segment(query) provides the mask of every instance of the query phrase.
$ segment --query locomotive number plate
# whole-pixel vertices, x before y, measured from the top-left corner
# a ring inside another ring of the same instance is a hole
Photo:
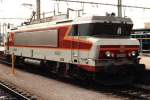
[[[117,57],[126,57],[126,54],[117,54]]]

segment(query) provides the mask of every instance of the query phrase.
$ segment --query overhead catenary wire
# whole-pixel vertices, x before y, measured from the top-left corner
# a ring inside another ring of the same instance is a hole
[[[91,4],[96,4],[97,6],[97,4],[101,5],[112,6],[119,6],[116,4],[105,3],[95,2],[91,2],[81,1],[71,0],[67,0],[67,2],[71,2],[74,3],[72,2],[77,3]],[[121,6],[124,7],[132,8],[143,9],[149,9],[150,11],[150,7],[147,7],[137,6],[123,5]],[[61,2],[66,2],[66,0],[58,0]],[[53,0],[51,1],[55,1],[57,0]]]

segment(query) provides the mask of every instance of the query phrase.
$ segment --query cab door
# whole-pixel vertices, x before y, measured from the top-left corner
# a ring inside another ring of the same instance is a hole
[[[71,54],[72,63],[75,64],[79,64],[79,55],[80,57],[79,52],[79,44],[80,46],[79,42],[79,38],[78,25],[73,25],[72,30],[72,35],[71,33],[72,37],[72,41]]]

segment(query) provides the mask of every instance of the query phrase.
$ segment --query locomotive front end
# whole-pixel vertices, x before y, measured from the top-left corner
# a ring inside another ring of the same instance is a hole
[[[139,64],[139,59],[140,61],[139,54],[139,42],[137,40],[131,39],[101,39],[97,42],[101,44],[97,45],[99,51],[98,52],[97,60],[95,64],[97,65],[95,66],[115,66],[124,65]]]
[[[139,44],[137,40],[127,39],[107,39],[105,40],[100,40],[103,41],[112,41],[108,44],[106,45],[99,45],[99,51],[98,58],[95,62],[96,69],[97,73],[97,78],[95,79],[105,79],[100,82],[104,82],[104,80],[110,80],[117,81],[117,84],[121,82],[126,83],[130,83],[138,78],[140,78],[143,73],[145,69],[145,68],[144,64],[140,64],[139,61],[140,60],[139,53]]]
[[[96,20],[98,21],[90,26],[94,29],[92,29],[92,33],[88,40],[93,42],[93,46],[89,54],[89,58],[92,58],[95,63],[94,67],[95,65],[96,76],[98,76],[97,80],[98,79],[103,76],[107,76],[103,79],[106,80],[106,78],[107,78],[120,81],[120,80],[124,80],[126,77],[131,78],[138,75],[138,76],[142,74],[145,68],[145,66],[144,65],[139,63],[140,57],[139,55],[140,45],[139,41],[135,39],[131,39],[129,36],[133,26],[131,19],[127,18],[123,18],[108,16],[110,17],[102,18],[96,18],[100,20]],[[120,78],[116,78],[116,76],[118,77]],[[113,78],[111,77],[115,77],[115,79]]]
[[[106,72],[111,74],[115,74],[118,73],[122,74],[126,72],[128,73],[129,72],[133,74],[133,73],[143,71],[144,69],[144,68],[143,64],[139,64],[140,57],[139,56],[139,42],[137,40],[131,39],[102,39],[97,43],[101,43],[98,46],[99,49],[98,54],[98,58],[95,62],[96,69],[97,71],[101,71],[103,68],[104,72]],[[103,43],[105,44],[102,44]]]

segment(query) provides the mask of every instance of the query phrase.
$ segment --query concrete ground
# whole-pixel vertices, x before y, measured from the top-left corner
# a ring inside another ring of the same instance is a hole
[[[28,73],[17,69],[16,71],[16,75],[14,77],[11,73],[11,67],[6,67],[5,65],[1,64],[0,65],[0,79],[3,79],[12,83],[19,87],[28,91],[34,94],[43,99],[40,100],[122,100],[122,99],[116,96],[112,96],[112,94],[106,94],[102,93],[99,91],[90,90],[83,87],[77,86],[79,85],[74,85],[69,83],[60,81],[55,79],[50,78],[46,78],[46,77],[31,73]]]
[[[150,56],[141,56],[141,61],[139,62],[146,65],[146,69],[149,69],[150,71]]]

